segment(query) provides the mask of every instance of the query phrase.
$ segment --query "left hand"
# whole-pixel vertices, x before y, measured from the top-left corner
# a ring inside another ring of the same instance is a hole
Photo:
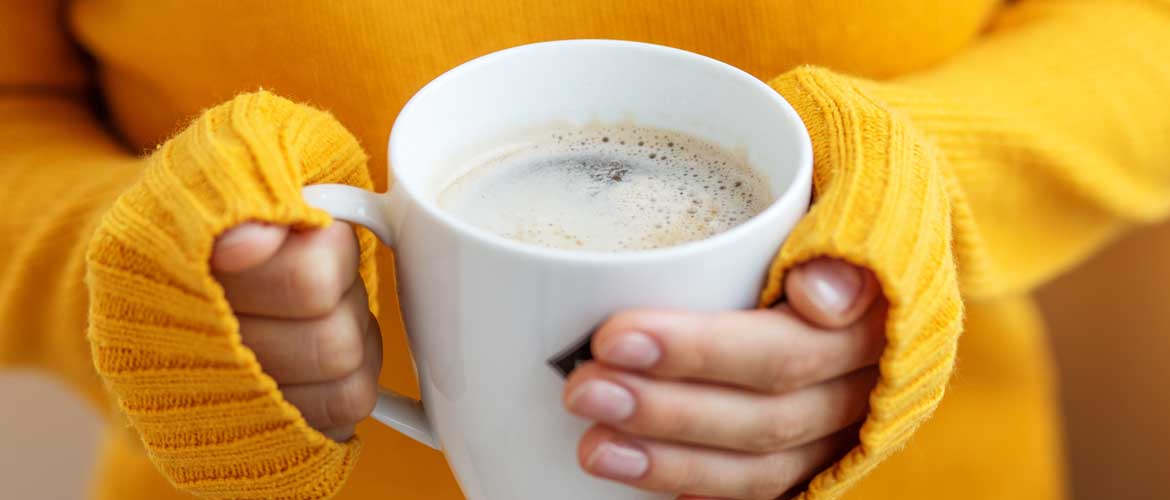
[[[866,416],[868,396],[878,377],[876,364],[884,347],[885,304],[874,275],[840,260],[816,259],[790,271],[784,284],[788,303],[766,310],[704,314],[676,311],[639,310],[616,314],[599,329],[591,344],[597,360],[574,370],[564,390],[564,405],[576,415],[598,422],[582,438],[577,452],[581,466],[589,473],[644,489],[681,495],[679,499],[773,499],[790,494],[856,444],[858,425]]]

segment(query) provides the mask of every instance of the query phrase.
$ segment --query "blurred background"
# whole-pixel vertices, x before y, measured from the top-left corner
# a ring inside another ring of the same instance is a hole
[[[81,500],[86,498],[101,435],[101,426],[97,412],[56,380],[28,371],[0,370],[0,423],[0,482],[6,499],[35,500]]]
[[[1126,499],[1139,500],[1170,500],[1170,431],[1170,390],[1166,390],[1170,379],[1170,225],[1135,232],[1069,274],[1049,283],[1038,295],[1050,328],[1050,338],[1060,367],[1071,478],[1076,500]]]
[[[1165,480],[1170,459],[1170,391],[1165,390],[1170,378],[1170,245],[1170,225],[1136,232],[1070,273],[1047,285],[1038,295],[1049,322],[1053,347],[1061,372],[1071,483],[1075,500],[1125,499],[1130,500],[1161,500],[1170,498],[1170,481]],[[100,437],[96,413],[55,381],[29,372],[0,371],[0,469],[0,482],[7,498],[26,500],[83,500],[93,468],[93,459]]]

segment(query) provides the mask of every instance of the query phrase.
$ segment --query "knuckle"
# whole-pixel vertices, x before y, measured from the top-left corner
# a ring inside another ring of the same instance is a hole
[[[757,432],[752,436],[751,441],[744,446],[750,451],[757,452],[771,452],[781,450],[797,442],[803,437],[805,429],[800,420],[792,417],[790,412],[779,409],[767,413],[757,425]]]
[[[764,365],[764,372],[761,377],[762,387],[774,393],[780,393],[803,385],[816,379],[820,369],[830,361],[823,353],[812,351],[803,351],[799,349],[790,349],[788,354],[774,356]]]
[[[701,330],[710,333],[698,336],[692,340],[701,354],[700,361],[703,372],[723,371],[728,369],[728,360],[743,360],[748,352],[745,348],[745,344],[741,342],[730,341],[727,336],[735,336],[740,332],[747,332],[753,329],[754,325],[767,322],[766,315],[770,311],[730,311],[712,314],[708,316]]]
[[[799,386],[816,380],[822,367],[827,366],[833,366],[831,359],[823,353],[809,352],[802,356],[794,357],[789,360],[786,378],[795,386]]]
[[[750,500],[769,500],[774,499],[781,494],[787,489],[786,482],[782,481],[780,476],[767,476],[750,482],[746,489],[744,497]]]
[[[319,369],[322,376],[332,379],[348,375],[354,372],[361,366],[364,356],[362,333],[358,325],[358,321],[347,311],[339,309],[333,312],[320,326],[314,333],[317,352],[317,360]]]
[[[656,423],[668,437],[687,438],[694,438],[698,436],[697,427],[695,420],[692,416],[683,411],[675,410],[665,414],[662,418],[656,419]]]
[[[744,486],[743,497],[752,500],[768,500],[776,498],[792,487],[799,476],[799,471],[795,471],[795,466],[792,461],[779,458],[769,460],[766,467],[756,476],[750,479]]]
[[[707,470],[694,458],[689,457],[678,460],[672,468],[653,471],[654,476],[653,481],[659,490],[675,493],[685,493],[699,490],[707,481]]]
[[[318,246],[314,246],[301,253],[296,260],[295,265],[286,275],[288,291],[295,306],[305,313],[312,315],[323,315],[329,312],[339,303],[342,292],[342,285],[339,272],[328,255],[328,249]]]
[[[328,408],[330,422],[334,425],[345,425],[359,422],[366,417],[373,411],[377,398],[377,392],[376,385],[366,377],[356,373],[343,381],[332,399],[333,403]]]
[[[708,335],[698,335],[690,337],[685,343],[689,344],[691,356],[688,357],[686,365],[689,372],[700,374],[716,372],[724,361],[733,357],[731,353],[727,351],[725,341],[718,337],[717,332],[738,332],[735,313],[722,312],[709,315],[699,321],[703,323],[698,329],[699,331],[716,333]]]
[[[767,391],[775,393],[782,391],[789,382],[786,377],[786,367],[789,356],[785,355],[774,355],[766,359],[761,365],[755,378],[757,386]]]
[[[667,438],[678,438],[695,437],[696,425],[694,417],[680,407],[682,402],[676,400],[665,403],[657,398],[650,398],[642,397],[640,406],[629,423],[632,431]]]

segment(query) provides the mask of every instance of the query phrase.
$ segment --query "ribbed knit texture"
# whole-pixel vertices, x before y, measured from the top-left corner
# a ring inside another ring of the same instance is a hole
[[[389,2],[149,2],[126,4],[78,0],[71,10],[0,8],[0,34],[30,41],[0,45],[0,196],[10,205],[0,230],[0,364],[38,365],[64,377],[100,405],[107,389],[117,411],[96,492],[104,498],[307,498],[453,500],[460,497],[439,455],[372,423],[358,426],[366,449],[358,466],[356,442],[337,444],[309,428],[239,341],[236,323],[207,266],[214,236],[247,219],[319,228],[329,218],[303,204],[299,188],[308,183],[337,182],[386,189],[383,146],[394,113],[419,86],[460,61],[517,43],[568,37],[634,38],[712,54],[765,79],[799,111],[814,141],[816,201],[777,256],[760,305],[779,301],[783,272],[818,254],[838,256],[874,269],[890,302],[886,348],[859,446],[812,481],[803,499],[1061,499],[1060,445],[1040,323],[1024,294],[1077,262],[1129,226],[1164,218],[1170,199],[1170,57],[1170,2],[1158,1],[1023,0],[1001,10],[985,28],[993,0],[905,0],[886,2],[778,0],[755,2],[572,0],[532,3],[480,0],[417,3],[407,10]],[[372,236],[362,231],[362,274],[379,308],[386,345],[383,384],[408,392],[414,389],[392,284],[377,293],[375,266],[385,284],[393,280],[388,252],[374,262]],[[80,63],[69,44],[67,25],[95,57],[117,138],[139,147],[162,143],[141,160],[126,152],[85,104]],[[331,113],[263,93],[236,95],[262,85]]]
[[[796,227],[773,266],[761,298],[761,306],[771,305],[781,297],[784,270],[797,263],[825,255],[839,257],[873,270],[889,303],[887,330],[888,345],[880,363],[881,377],[870,398],[870,413],[861,431],[861,444],[830,470],[814,479],[807,498],[836,498],[906,441],[939,403],[952,370],[962,319],[962,303],[958,288],[954,255],[951,246],[951,201],[935,155],[905,122],[891,119],[889,112],[868,99],[847,81],[823,70],[800,68],[772,82],[773,87],[792,102],[804,119],[814,143],[816,201],[807,217]]]
[[[330,217],[306,205],[299,191],[305,184],[332,182],[371,188],[364,154],[352,136],[328,114],[262,92],[244,95],[210,110],[147,158],[142,180],[121,196],[99,225],[89,248],[87,281],[90,288],[90,338],[96,368],[148,448],[153,461],[177,487],[202,496],[222,498],[324,498],[336,493],[354,465],[360,446],[356,439],[340,445],[309,427],[294,407],[283,400],[275,382],[263,373],[252,353],[241,344],[237,324],[220,286],[210,277],[209,262],[214,236],[244,221],[260,221],[303,228],[324,227]],[[372,235],[362,230],[362,276],[368,290],[376,290]]]
[[[874,271],[890,304],[886,335],[889,343],[880,363],[882,377],[870,397],[870,413],[861,431],[861,445],[813,481],[805,498],[836,498],[901,446],[939,404],[954,365],[963,312],[962,297],[984,298],[1019,293],[1079,259],[1125,227],[1162,218],[1170,207],[1170,108],[1133,117],[1127,125],[1143,131],[1135,135],[1100,129],[1089,123],[1069,128],[1067,120],[1107,114],[1119,81],[1130,95],[1151,95],[1170,87],[1170,57],[1153,66],[1134,63],[1158,54],[1159,49],[1116,36],[1112,26],[1124,25],[1143,33],[1161,32],[1170,43],[1170,16],[1154,17],[1139,4],[1085,4],[1073,8],[1024,10],[1002,19],[1001,29],[1040,13],[1050,16],[1012,35],[1011,58],[994,42],[965,54],[962,63],[896,82],[881,83],[845,77],[823,69],[797,68],[770,83],[792,103],[804,120],[814,143],[814,204],[808,216],[796,227],[774,264],[760,302],[764,307],[780,299],[785,268],[823,254],[843,258]],[[1088,115],[1059,102],[1060,113],[1040,113],[1053,82],[1061,82],[1060,90],[1104,109]],[[1092,73],[1082,69],[1087,55],[1100,64]],[[1130,60],[1109,57],[1120,52],[1135,55]]]

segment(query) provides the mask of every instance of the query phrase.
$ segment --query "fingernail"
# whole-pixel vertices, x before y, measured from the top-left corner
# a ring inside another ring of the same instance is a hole
[[[863,281],[863,277],[857,268],[839,261],[827,259],[819,259],[808,263],[802,269],[807,279],[809,297],[812,302],[823,311],[829,313],[843,313],[851,307],[860,292]]]
[[[586,462],[586,467],[594,473],[614,479],[635,479],[642,476],[648,469],[649,463],[648,456],[641,450],[631,445],[608,441],[602,443],[591,453]]]
[[[598,357],[603,361],[626,368],[639,369],[651,368],[661,357],[661,351],[657,343],[646,334],[634,332],[623,335],[603,348]]]
[[[627,389],[608,381],[594,379],[584,382],[570,393],[567,402],[568,409],[579,416],[599,421],[612,423],[619,422],[628,418],[633,414],[635,407],[635,401],[633,396]]]

